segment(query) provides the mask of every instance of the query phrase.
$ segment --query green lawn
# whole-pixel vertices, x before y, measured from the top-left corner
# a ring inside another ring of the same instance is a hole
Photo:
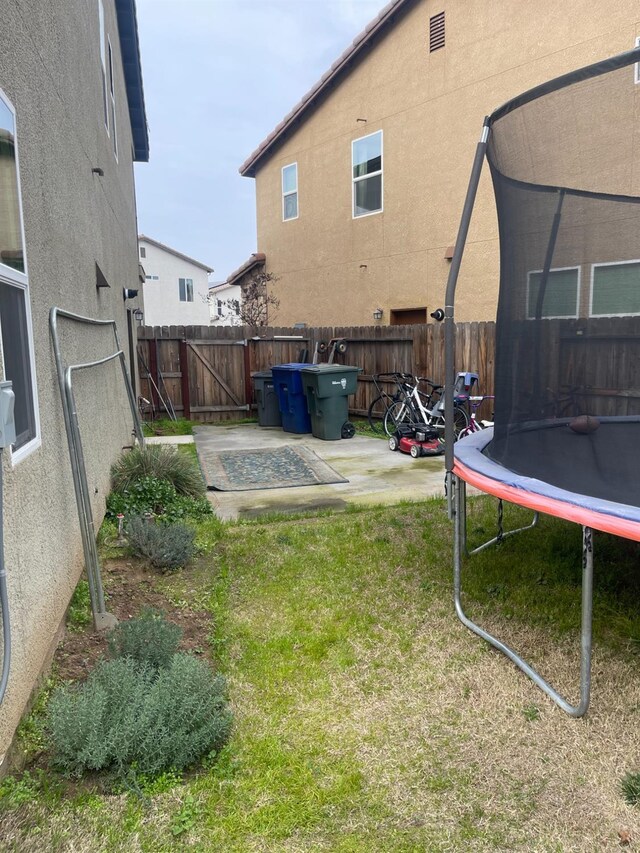
[[[636,545],[596,536],[595,642],[593,707],[581,722],[568,719],[510,663],[461,626],[453,612],[451,586],[451,527],[442,501],[411,505],[254,522],[203,525],[200,541],[210,550],[194,567],[157,581],[173,602],[193,602],[211,613],[210,641],[228,681],[236,721],[232,739],[215,765],[175,785],[171,779],[152,782],[145,796],[63,793],[50,773],[4,784],[0,791],[0,850],[172,850],[182,847],[206,851],[335,851],[339,853],[497,850],[584,851],[618,848],[620,826],[640,838],[638,812],[623,801],[618,785],[626,772],[638,770],[640,689],[635,676],[640,629]],[[474,558],[464,567],[469,611],[525,648],[530,658],[575,698],[578,665],[575,637],[579,623],[580,533],[573,526],[545,518],[540,526]],[[495,534],[493,502],[477,499],[469,515],[470,538],[478,542]],[[527,513],[508,507],[506,524],[526,523]]]

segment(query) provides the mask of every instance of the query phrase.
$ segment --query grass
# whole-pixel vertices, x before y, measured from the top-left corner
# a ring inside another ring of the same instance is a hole
[[[453,614],[451,600],[451,530],[442,501],[236,523],[206,522],[204,556],[193,569],[159,581],[173,601],[191,601],[212,614],[209,641],[228,680],[237,723],[232,740],[215,762],[195,775],[148,784],[143,798],[124,793],[117,797],[83,793],[54,796],[41,780],[13,783],[0,803],[0,847],[18,850],[174,850],[178,844],[205,851],[302,853],[308,851],[399,853],[470,850],[584,851],[618,849],[620,827],[640,835],[640,813],[633,805],[638,780],[631,774],[624,800],[622,778],[635,772],[640,746],[640,686],[635,676],[640,628],[636,572],[638,546],[597,535],[594,606],[594,693],[591,713],[579,722],[565,716],[503,657],[462,627]],[[540,526],[464,563],[465,603],[471,613],[520,647],[571,695],[577,682],[580,566],[579,539],[571,525],[546,518]],[[496,533],[492,502],[476,499],[469,512],[470,545]],[[525,524],[526,512],[507,507],[505,526]]]
[[[192,435],[194,423],[188,419],[182,418],[175,420],[168,418],[160,418],[155,420],[143,423],[143,432],[145,436],[163,436]]]

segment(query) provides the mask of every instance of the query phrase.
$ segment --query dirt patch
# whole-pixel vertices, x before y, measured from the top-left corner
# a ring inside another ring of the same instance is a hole
[[[144,563],[130,559],[107,560],[102,568],[107,610],[121,621],[127,620],[137,616],[146,608],[153,608],[163,612],[169,621],[178,625],[182,631],[181,650],[208,657],[210,653],[207,639],[212,627],[211,616],[207,612],[191,610],[185,606],[177,606],[158,588],[162,579],[161,575],[146,567]],[[107,636],[96,633],[92,623],[84,628],[68,630],[54,657],[54,664],[57,675],[64,681],[84,680],[94,667],[98,660],[107,656]]]

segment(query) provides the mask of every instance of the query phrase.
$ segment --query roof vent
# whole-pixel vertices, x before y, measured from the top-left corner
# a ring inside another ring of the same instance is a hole
[[[430,18],[430,39],[429,44],[431,53],[445,46],[445,12],[443,11]]]

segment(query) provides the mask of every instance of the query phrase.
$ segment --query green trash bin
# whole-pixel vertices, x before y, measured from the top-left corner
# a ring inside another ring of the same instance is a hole
[[[335,440],[354,437],[355,429],[348,419],[348,397],[356,391],[358,374],[363,368],[333,364],[318,364],[302,367],[300,371],[310,416],[313,436],[325,440]]]
[[[256,372],[252,374],[254,385],[259,425],[263,427],[282,427],[282,419],[277,394],[274,387],[274,383],[272,375],[272,370],[265,370]]]

